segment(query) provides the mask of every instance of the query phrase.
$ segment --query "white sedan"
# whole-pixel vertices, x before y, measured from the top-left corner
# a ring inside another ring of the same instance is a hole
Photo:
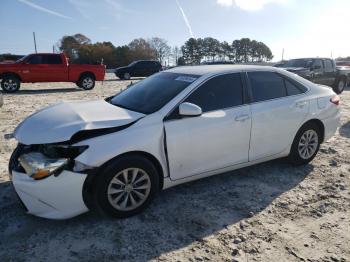
[[[147,206],[158,191],[186,182],[278,158],[288,157],[291,163],[298,165],[307,164],[316,156],[321,143],[333,136],[339,125],[339,98],[330,88],[314,84],[294,74],[277,68],[253,66],[225,65],[221,66],[204,66],[180,67],[159,73],[143,80],[114,96],[103,100],[87,102],[61,103],[45,108],[30,116],[17,127],[12,136],[18,141],[18,146],[12,155],[9,166],[14,187],[29,214],[52,219],[63,219],[72,217],[92,209],[117,217],[127,217],[138,213]]]

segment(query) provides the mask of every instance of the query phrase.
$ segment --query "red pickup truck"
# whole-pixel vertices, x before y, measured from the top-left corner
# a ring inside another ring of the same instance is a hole
[[[6,92],[15,92],[19,90],[21,82],[23,83],[46,82],[72,82],[76,83],[78,87],[88,90],[94,89],[95,81],[100,81],[104,80],[105,72],[105,66],[101,65],[69,64],[68,58],[63,54],[37,53],[39,54],[30,54],[20,59],[13,63],[4,63],[0,64],[0,70],[1,88]]]

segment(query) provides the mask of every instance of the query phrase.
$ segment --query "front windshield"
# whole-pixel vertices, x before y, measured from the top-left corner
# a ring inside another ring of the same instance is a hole
[[[149,114],[156,112],[187,87],[196,80],[200,76],[196,75],[181,74],[166,72],[160,72],[139,82],[138,82],[109,100],[111,104],[133,111]]]
[[[136,61],[135,61],[131,63],[127,66],[132,66],[136,64],[138,62]]]
[[[307,68],[311,66],[312,62],[312,60],[304,59],[291,59],[293,60],[289,60],[285,65],[284,63],[283,67],[300,67]]]
[[[26,59],[29,55],[25,55],[27,56],[24,56],[17,60],[16,61],[15,63],[20,63]]]

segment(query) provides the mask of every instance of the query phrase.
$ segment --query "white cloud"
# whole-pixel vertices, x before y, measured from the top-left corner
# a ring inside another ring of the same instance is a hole
[[[181,13],[183,17],[185,23],[189,31],[190,36],[193,38],[194,36],[191,25],[183,9],[178,0],[176,0],[176,2]]]
[[[38,5],[27,0],[17,0],[20,2],[35,9],[52,15],[63,18],[68,19],[72,19],[72,18],[57,12],[46,8]]]
[[[284,4],[290,1],[288,0],[217,0],[217,2],[219,5],[227,7],[236,6],[244,10],[249,11],[258,11],[262,9],[263,9],[266,4]]]

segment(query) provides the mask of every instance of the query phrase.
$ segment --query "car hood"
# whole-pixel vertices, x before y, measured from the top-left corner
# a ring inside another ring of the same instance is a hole
[[[64,102],[47,107],[33,114],[24,120],[15,130],[13,135],[19,143],[28,145],[33,144],[38,144],[57,143],[71,140],[73,135],[82,130],[94,130],[117,127],[127,125],[145,116],[146,115],[132,111],[131,111],[115,106],[103,100],[98,101],[84,102],[74,102],[70,103]]]

